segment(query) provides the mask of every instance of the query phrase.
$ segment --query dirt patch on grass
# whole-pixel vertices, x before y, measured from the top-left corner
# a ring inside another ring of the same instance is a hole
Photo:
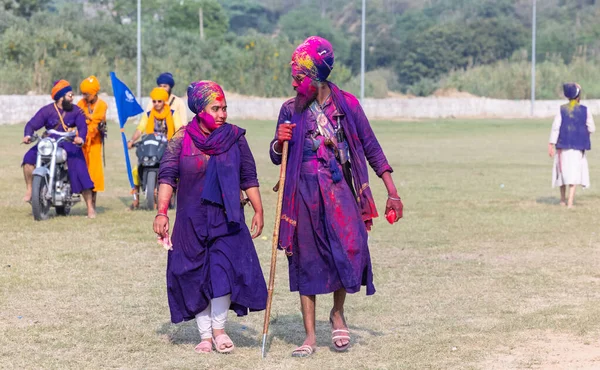
[[[511,345],[499,348],[496,354],[491,356],[482,364],[482,368],[489,369],[594,369],[600,368],[600,342],[568,334],[548,332],[532,333],[526,338]]]

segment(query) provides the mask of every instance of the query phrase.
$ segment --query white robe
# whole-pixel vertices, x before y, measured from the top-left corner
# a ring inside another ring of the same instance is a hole
[[[552,187],[559,187],[565,185],[581,185],[585,188],[590,186],[588,162],[584,151],[571,149],[563,150],[557,149],[554,158],[554,162],[552,174]],[[554,119],[550,135],[549,143],[555,145],[558,140],[562,119],[560,111]],[[595,124],[589,109],[588,108],[586,123],[589,134],[595,132]]]

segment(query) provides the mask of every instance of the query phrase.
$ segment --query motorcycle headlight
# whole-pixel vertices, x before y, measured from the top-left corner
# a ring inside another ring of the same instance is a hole
[[[42,139],[37,146],[39,153],[43,156],[48,156],[52,154],[53,148],[53,144],[51,140],[47,139]]]
[[[151,157],[152,161],[157,161],[157,157],[155,156],[153,156]]]
[[[148,156],[144,156],[143,159],[144,162],[146,162],[150,159],[149,158]]]
[[[67,159],[67,153],[64,149],[59,147],[57,150],[55,155],[56,159],[56,163],[64,163]]]

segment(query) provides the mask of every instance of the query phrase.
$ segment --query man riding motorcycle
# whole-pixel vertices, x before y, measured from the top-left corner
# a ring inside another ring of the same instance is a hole
[[[65,132],[77,130],[77,135],[72,143],[64,141],[60,145],[67,153],[68,174],[71,187],[73,193],[80,193],[83,197],[87,206],[88,218],[95,218],[96,214],[92,204],[92,191],[94,185],[89,175],[83,153],[80,146],[85,142],[87,134],[87,127],[85,114],[81,109],[73,104],[73,92],[69,82],[65,80],[60,80],[55,82],[51,92],[51,96],[54,102],[41,108],[25,126],[23,143],[27,144],[31,143],[31,139],[35,132],[43,128],[47,130],[53,129],[60,132]],[[33,146],[24,156],[22,165],[27,191],[23,199],[27,202],[31,202],[33,172],[35,168],[37,156],[37,146]]]
[[[142,115],[142,117],[131,139],[127,143],[129,149],[133,148],[135,142],[144,134],[146,135],[153,134],[162,136],[166,140],[170,140],[174,133],[182,127],[182,123],[178,115],[175,114],[167,102],[169,95],[166,90],[157,87],[151,91],[150,96],[152,103],[152,109]],[[138,168],[137,166],[132,170],[136,195],[130,209],[136,209],[139,207],[139,197],[140,181],[138,173]]]

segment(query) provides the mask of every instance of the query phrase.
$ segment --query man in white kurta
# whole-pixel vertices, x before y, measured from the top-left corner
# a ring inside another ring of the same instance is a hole
[[[580,185],[585,188],[590,186],[588,163],[585,151],[590,149],[589,135],[595,131],[595,124],[591,113],[586,107],[580,104],[581,87],[576,84],[564,84],[565,97],[569,98],[569,103],[562,106],[559,112],[554,119],[549,140],[549,155],[555,159],[552,174],[552,187],[560,187],[561,195],[561,205],[567,205],[572,209],[576,186]],[[569,185],[569,195],[567,200],[566,189]]]

